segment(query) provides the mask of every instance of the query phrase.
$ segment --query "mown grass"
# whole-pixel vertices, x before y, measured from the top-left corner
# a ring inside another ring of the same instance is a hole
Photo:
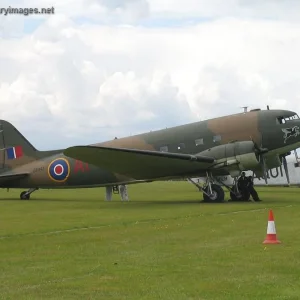
[[[105,189],[59,190],[36,191],[29,202],[18,200],[20,191],[14,190],[7,193],[4,189],[0,194],[0,299],[270,299],[300,299],[300,240],[298,236],[300,229],[300,188],[257,188],[263,202],[208,204],[201,203],[203,197],[191,184],[183,182],[166,182],[164,183],[152,183],[129,186],[130,202],[121,202],[119,196],[115,194],[112,202],[104,202]],[[283,244],[266,246],[262,244],[265,237],[269,209],[273,209],[278,237]]]

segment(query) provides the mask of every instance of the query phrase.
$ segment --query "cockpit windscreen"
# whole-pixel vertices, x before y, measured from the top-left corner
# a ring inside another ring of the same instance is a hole
[[[283,116],[277,117],[277,119],[278,123],[280,124],[284,124],[290,121],[299,119],[299,118],[298,114],[294,114],[296,115],[293,115],[289,117],[281,117]]]

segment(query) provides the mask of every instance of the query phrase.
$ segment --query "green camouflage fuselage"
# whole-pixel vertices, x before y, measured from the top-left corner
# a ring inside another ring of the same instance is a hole
[[[300,138],[299,131],[300,121],[297,117],[282,124],[279,117],[287,118],[296,115],[294,112],[282,110],[263,110],[261,111],[254,111],[207,120],[147,133],[113,140],[96,144],[94,146],[102,146],[122,148],[163,151],[175,153],[198,154],[202,152],[207,155],[207,150],[220,145],[224,145],[236,141],[253,141],[258,145],[269,150],[267,157],[268,167],[276,166],[278,155],[282,155],[300,146]],[[2,187],[31,188],[31,187],[48,188],[88,187],[112,185],[123,183],[133,183],[137,182],[134,178],[130,178],[65,156],[63,150],[45,151],[38,151],[9,123],[3,120],[1,124],[2,128],[0,139],[1,148],[3,152],[0,156],[1,175],[28,173],[27,177],[0,182]],[[22,145],[23,156],[15,159],[9,159],[4,149]],[[61,166],[54,166],[59,158],[59,163],[63,162],[64,176],[53,176],[53,167],[55,167],[58,175],[62,170]],[[205,176],[205,172],[200,171],[193,176]],[[216,171],[215,175],[224,174],[224,171]],[[289,133],[285,132],[285,128],[289,128]]]

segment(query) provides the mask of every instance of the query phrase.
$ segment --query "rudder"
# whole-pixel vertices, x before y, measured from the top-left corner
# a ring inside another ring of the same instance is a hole
[[[0,168],[4,168],[8,165],[12,166],[21,164],[35,159],[38,151],[12,124],[4,120],[0,120],[0,150],[1,148],[0,157]]]

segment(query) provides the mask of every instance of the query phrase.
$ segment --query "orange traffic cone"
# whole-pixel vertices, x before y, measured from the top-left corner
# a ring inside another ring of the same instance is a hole
[[[277,240],[275,224],[274,218],[272,210],[269,211],[269,216],[267,230],[267,235],[263,243],[264,244],[279,244],[282,243],[278,240]]]

